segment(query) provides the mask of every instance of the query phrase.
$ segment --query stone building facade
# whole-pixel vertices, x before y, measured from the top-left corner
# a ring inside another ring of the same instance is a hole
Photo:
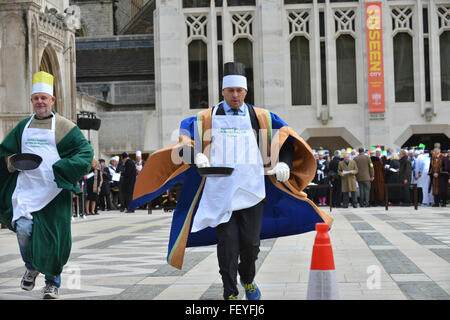
[[[156,110],[158,118],[159,146],[170,144],[173,130],[183,118],[194,115],[204,107],[220,102],[221,69],[224,62],[236,60],[247,63],[250,80],[249,100],[280,115],[314,148],[322,147],[332,150],[348,146],[354,147],[379,145],[396,148],[422,141],[429,147],[437,139],[449,148],[450,124],[450,2],[446,0],[417,0],[375,1],[381,5],[384,69],[384,98],[386,106],[384,112],[369,112],[367,56],[366,0],[355,1],[331,0],[207,0],[201,1],[157,0],[154,19]]]
[[[51,1],[39,0],[28,1],[20,0],[0,0],[0,141],[21,120],[31,114],[32,108],[30,97],[33,73],[41,70],[49,72],[55,76],[56,111],[67,118],[75,120],[77,111],[76,104],[75,51],[75,30],[79,28],[79,10],[69,4],[69,0],[55,0]]]

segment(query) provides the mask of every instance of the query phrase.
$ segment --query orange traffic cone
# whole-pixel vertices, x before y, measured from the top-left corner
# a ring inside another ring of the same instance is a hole
[[[335,269],[332,248],[328,232],[329,226],[325,223],[316,223],[316,229],[317,233],[313,249],[307,295],[307,300],[334,300],[339,299],[336,274]]]

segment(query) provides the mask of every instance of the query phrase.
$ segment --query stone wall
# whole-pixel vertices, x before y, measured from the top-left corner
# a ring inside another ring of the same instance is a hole
[[[104,1],[76,1],[77,5],[81,8],[82,24],[85,32],[85,36],[108,36],[113,35],[113,0],[106,0]]]

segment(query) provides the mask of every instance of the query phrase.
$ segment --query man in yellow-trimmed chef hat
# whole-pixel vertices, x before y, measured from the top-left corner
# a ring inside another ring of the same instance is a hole
[[[43,71],[41,71],[34,74],[33,79],[31,96],[31,100],[35,114],[36,114],[37,118],[42,119],[47,117],[51,114],[53,106],[56,100],[53,94],[53,89],[54,79],[53,75]]]
[[[42,71],[35,73],[33,77],[32,90],[31,95],[35,94],[36,93],[46,93],[52,96],[53,96],[53,91],[54,79],[53,75],[43,71]]]

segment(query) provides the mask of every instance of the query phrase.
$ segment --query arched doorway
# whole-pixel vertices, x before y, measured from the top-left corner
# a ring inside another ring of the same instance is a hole
[[[450,148],[450,124],[424,124],[422,125],[411,125],[406,128],[398,137],[394,142],[397,145],[403,147],[401,148],[407,147],[418,146],[420,143],[425,144],[428,150],[432,149],[435,142],[441,142],[441,148],[446,149]]]
[[[312,149],[319,150],[321,147],[325,150],[329,150],[330,154],[332,154],[336,150],[347,149],[345,148],[351,147],[351,144],[346,141],[346,140],[339,136],[326,136],[322,137],[312,137],[307,140],[307,142],[310,146]]]
[[[60,80],[59,69],[59,65],[58,60],[55,53],[51,47],[52,46],[47,46],[44,50],[41,58],[40,65],[40,71],[44,71],[53,75],[54,77],[54,96],[56,97],[56,101],[54,106],[54,110],[61,115],[62,111],[61,89]]]
[[[304,130],[300,135],[310,146],[313,149],[320,149],[321,147],[325,150],[329,150],[331,154],[336,150],[346,149],[347,147],[355,148],[359,147],[363,145],[361,141],[355,137],[355,135],[346,128],[342,127],[329,127],[325,128],[309,128]]]
[[[450,140],[445,134],[441,133],[438,133],[434,134],[414,134],[400,147],[405,148],[409,147],[418,146],[419,144],[423,144],[425,145],[427,150],[432,150],[434,145],[434,143],[438,142],[441,144],[441,148],[444,149],[449,149],[450,147]]]

